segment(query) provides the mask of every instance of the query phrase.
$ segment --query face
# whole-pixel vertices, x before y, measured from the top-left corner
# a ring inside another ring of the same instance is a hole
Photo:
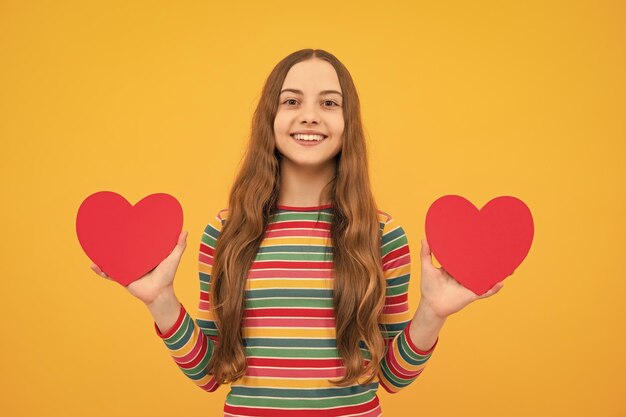
[[[299,166],[320,168],[333,163],[333,159],[341,149],[344,128],[342,92],[337,74],[333,66],[326,61],[315,58],[297,63],[291,67],[284,81],[279,99],[279,105],[274,122],[274,131],[276,146],[283,156],[283,163],[291,163]]]

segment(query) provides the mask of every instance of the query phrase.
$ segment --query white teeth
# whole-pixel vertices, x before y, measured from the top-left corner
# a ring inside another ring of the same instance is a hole
[[[319,141],[324,139],[324,135],[315,135],[299,134],[295,134],[291,136],[298,140],[313,141]]]

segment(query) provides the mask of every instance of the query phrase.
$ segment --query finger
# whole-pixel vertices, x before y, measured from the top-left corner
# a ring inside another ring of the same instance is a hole
[[[94,263],[91,265],[91,269],[99,275],[104,278],[111,280],[111,278],[105,273]]]
[[[477,299],[481,299],[486,298],[492,295],[492,290],[490,290],[486,292],[485,293],[478,296],[477,295]]]
[[[186,240],[188,233],[187,231],[182,231],[180,234],[176,245],[171,254],[179,259],[182,255],[186,247]]]
[[[491,296],[495,294],[501,290],[503,288],[504,284],[502,282],[498,282],[500,283],[495,284],[491,289],[484,294],[478,297],[479,299],[482,298],[486,298]]]
[[[422,264],[432,266],[432,260],[430,248],[426,239],[421,239],[421,250],[420,254],[422,262]]]

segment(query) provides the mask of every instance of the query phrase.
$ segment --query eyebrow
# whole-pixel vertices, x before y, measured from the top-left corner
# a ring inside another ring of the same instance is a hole
[[[337,94],[342,97],[343,97],[342,93],[336,90],[324,90],[319,93],[319,95],[332,94]],[[288,92],[292,92],[296,94],[303,95],[303,91],[296,89],[286,88],[288,89],[283,89],[280,94],[282,95],[283,93]]]

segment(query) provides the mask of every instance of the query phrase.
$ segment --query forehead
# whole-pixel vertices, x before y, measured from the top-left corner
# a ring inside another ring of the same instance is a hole
[[[289,88],[303,90],[305,94],[308,92],[313,93],[324,90],[334,90],[341,91],[339,80],[336,72],[334,68],[329,62],[319,59],[309,59],[311,60],[302,61],[293,65],[288,72],[283,83],[282,89]]]

